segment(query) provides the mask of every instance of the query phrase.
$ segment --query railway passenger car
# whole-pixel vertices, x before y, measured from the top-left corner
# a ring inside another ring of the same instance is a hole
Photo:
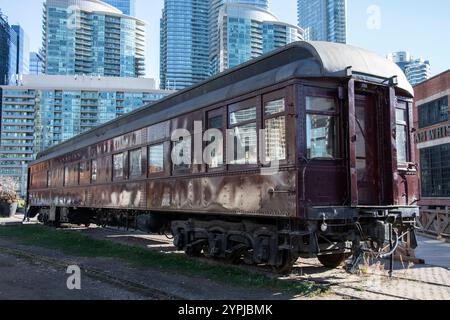
[[[64,222],[135,227],[148,232],[169,232],[173,234],[176,247],[193,256],[203,255],[268,265],[279,271],[287,271],[299,257],[317,256],[326,267],[337,267],[350,254],[368,250],[381,255],[392,253],[407,231],[414,233],[415,218],[418,214],[418,180],[412,133],[412,108],[413,90],[402,71],[393,63],[365,50],[346,45],[322,42],[298,42],[251,61],[85,133],[41,153],[29,169],[29,204],[31,212],[45,222],[55,224]],[[204,134],[210,128],[228,137],[221,144]],[[199,143],[205,151],[214,142],[217,148],[204,152],[210,157],[207,163],[195,150]],[[271,163],[278,163],[279,171],[266,172]],[[191,154],[187,153],[180,145],[189,146]]]

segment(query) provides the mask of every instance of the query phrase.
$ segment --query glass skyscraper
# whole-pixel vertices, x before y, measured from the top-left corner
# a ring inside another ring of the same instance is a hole
[[[11,28],[15,31],[17,38],[17,53],[16,70],[16,74],[23,75],[29,73],[29,38],[22,27],[19,25],[13,25]]]
[[[102,78],[87,76],[54,76],[42,75],[38,76],[24,75],[22,85],[0,86],[0,175],[7,175],[17,180],[18,185],[25,186],[20,190],[23,195],[26,188],[26,164],[34,159],[37,153],[106,122],[166,96],[172,92],[153,89],[155,85],[154,79],[138,78]]]
[[[135,16],[135,0],[101,0],[117,8],[122,11],[123,14],[131,16]]]
[[[161,89],[182,89],[189,86],[206,79],[209,75],[208,60],[208,16],[209,0],[165,0],[160,30],[161,34],[160,50],[161,64],[160,62],[161,85]]]
[[[213,60],[217,62],[217,71],[221,72],[225,70],[236,66],[261,55],[293,42],[298,41],[303,39],[303,33],[302,29],[296,26],[281,22],[272,14],[268,11],[256,7],[243,4],[232,3],[224,5],[219,16],[218,25],[218,29],[219,35],[218,44],[213,52]]]
[[[304,29],[305,33],[305,40],[320,41],[325,41],[341,43],[346,43],[347,39],[347,0],[298,0],[298,22],[300,27]]]
[[[10,27],[5,16],[3,16],[0,11],[0,85],[8,84],[10,57],[9,59],[10,41]]]
[[[45,62],[45,72],[50,75],[89,75],[115,77],[139,77],[145,75],[145,23],[138,19],[122,14],[121,11],[103,2],[96,0],[47,0],[44,4],[43,37],[43,55]]]

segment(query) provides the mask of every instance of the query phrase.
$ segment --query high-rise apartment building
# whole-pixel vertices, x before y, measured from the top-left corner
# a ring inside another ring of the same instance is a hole
[[[105,2],[117,8],[122,11],[123,14],[131,16],[135,16],[135,0],[102,0]]]
[[[268,0],[165,0],[161,25],[161,60],[160,64],[161,88],[182,89],[201,81],[219,72],[291,42],[301,39],[301,28],[280,22],[268,10]],[[254,17],[253,23],[252,19],[235,23],[234,18],[229,21],[238,29],[224,28],[227,21],[224,17],[231,16],[227,6],[240,6],[246,12],[240,15],[247,17]],[[249,33],[244,28],[249,21],[254,24],[256,29]],[[248,52],[251,45],[256,47]]]
[[[219,72],[219,63],[217,53],[218,48],[219,44],[219,30],[221,10],[223,11],[224,5],[230,3],[234,3],[247,4],[261,9],[268,10],[268,0],[210,0],[208,12],[208,29],[209,37],[208,35],[209,43],[209,64],[210,74],[213,75]]]
[[[236,66],[261,55],[293,42],[298,41],[303,39],[303,33],[302,29],[296,26],[281,22],[272,14],[269,11],[252,6],[236,3],[231,3],[223,6],[220,13],[218,24],[219,38],[217,47],[213,52],[214,59],[218,64],[216,70],[220,72]]]
[[[26,176],[26,164],[34,159],[37,153],[89,130],[97,126],[166,96],[172,92],[168,91],[155,90],[155,80],[142,78],[121,78],[84,76],[74,76],[24,75],[22,85],[0,86],[0,106],[0,175],[7,175],[16,179],[22,190],[18,190],[23,194],[26,187],[26,179],[24,181],[24,167]]]
[[[411,85],[415,86],[425,81],[431,77],[431,66],[429,61],[418,58],[419,59],[414,59],[407,65],[405,75],[406,73],[407,78],[411,84]]]
[[[300,27],[304,29],[305,33],[305,40],[320,41],[325,41],[341,43],[346,43],[347,39],[347,0],[298,0],[298,22]]]
[[[410,53],[406,51],[398,51],[388,55],[388,59],[394,61],[402,69],[411,85],[415,86],[423,82],[431,77],[431,66],[429,61],[421,58],[416,58],[412,57]]]
[[[43,57],[45,61],[45,73],[51,75],[96,75],[114,77],[139,77],[145,75],[145,23],[138,19],[123,14],[119,9],[98,0],[47,0],[44,4],[43,35]]]
[[[160,63],[161,89],[181,89],[192,85],[205,79],[209,76],[208,63],[208,16],[209,0],[165,0],[161,23]]]

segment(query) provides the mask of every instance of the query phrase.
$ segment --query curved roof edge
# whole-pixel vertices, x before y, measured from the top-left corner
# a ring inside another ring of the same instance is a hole
[[[323,76],[332,75],[341,73],[350,67],[352,72],[361,74],[367,76],[374,76],[387,79],[397,76],[398,87],[403,90],[414,96],[414,89],[407,79],[404,73],[398,65],[391,61],[383,57],[368,50],[349,45],[343,44],[319,41],[309,41],[311,42],[302,41],[294,44],[308,49],[315,53],[316,58],[321,61],[323,69]]]
[[[233,68],[227,70],[191,87],[186,88],[156,102],[150,103],[119,118],[106,123],[40,153],[38,159],[33,163],[38,163],[44,161],[52,156],[59,155],[88,146],[99,139],[106,140],[129,132],[131,128],[143,128],[198,109],[210,105],[212,101],[225,101],[274,84],[296,78],[329,78],[348,79],[352,77],[365,81],[388,85],[387,80],[396,76],[398,80],[396,87],[404,94],[414,97],[414,91],[400,68],[393,62],[366,50],[347,45],[323,42],[313,42],[299,41],[286,46]],[[347,73],[350,66],[353,74]]]

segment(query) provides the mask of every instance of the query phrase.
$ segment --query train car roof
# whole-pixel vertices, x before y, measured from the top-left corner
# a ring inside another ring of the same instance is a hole
[[[125,134],[207,106],[294,78],[346,78],[353,77],[359,80],[386,84],[389,79],[397,78],[396,86],[405,96],[413,97],[414,91],[403,72],[395,63],[367,50],[343,44],[315,41],[308,42],[300,41],[291,44],[214,76],[203,82],[175,93],[163,99],[145,106],[115,120],[111,121],[53,147],[39,154],[35,163],[37,163],[72,152],[99,142]]]

